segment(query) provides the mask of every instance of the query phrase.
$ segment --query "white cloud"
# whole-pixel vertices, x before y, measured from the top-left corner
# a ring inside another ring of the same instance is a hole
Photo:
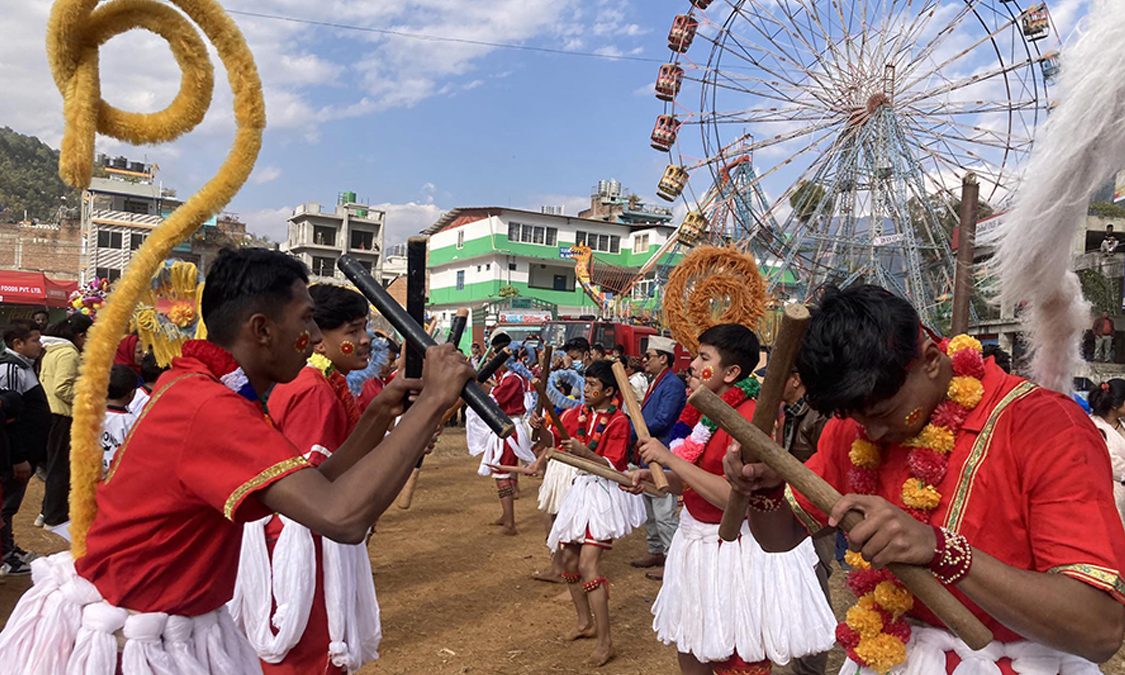
[[[251,177],[251,181],[257,185],[263,185],[272,182],[281,176],[282,170],[278,167],[274,165],[268,165],[255,170]]]
[[[288,206],[239,212],[240,219],[247,224],[248,231],[258,235],[265,236],[276,242],[284,242],[288,235],[288,224],[287,219],[293,214],[293,208]]]
[[[417,234],[428,228],[436,222],[447,209],[440,208],[432,203],[421,204],[416,202],[411,202],[403,204],[385,203],[372,205],[372,208],[386,212],[386,230],[383,245],[387,248],[404,241],[409,237]]]
[[[539,201],[521,208],[531,211],[539,211],[541,206],[563,206],[565,215],[572,216],[576,216],[581,211],[590,208],[591,202],[590,196],[561,195],[557,194],[544,194],[540,195],[533,195],[532,198]]]

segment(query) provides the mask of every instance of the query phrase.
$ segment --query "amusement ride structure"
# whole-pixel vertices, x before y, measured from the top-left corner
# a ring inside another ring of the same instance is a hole
[[[911,300],[931,324],[941,314],[952,287],[951,235],[957,219],[961,177],[971,171],[979,178],[981,199],[997,210],[1014,191],[1037,128],[1050,111],[1049,87],[1059,70],[1059,52],[1046,46],[1058,41],[1046,5],[1004,0],[690,0],[686,13],[674,17],[667,41],[673,57],[658,70],[654,93],[665,104],[651,134],[651,145],[670,157],[657,192],[664,200],[684,199],[690,211],[673,238],[639,274],[656,269],[657,280],[668,277],[658,262],[696,243],[732,244],[755,257],[776,300],[803,300],[824,283],[876,282]]]

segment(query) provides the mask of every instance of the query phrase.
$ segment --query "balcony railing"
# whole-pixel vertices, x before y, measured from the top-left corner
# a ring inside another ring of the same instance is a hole
[[[1092,270],[1099,272],[1109,279],[1120,279],[1125,278],[1125,252],[1119,252],[1107,255],[1099,251],[1092,251],[1077,255],[1074,261],[1075,271]]]
[[[108,224],[133,225],[142,225],[150,227],[155,227],[162,223],[164,219],[161,215],[155,214],[142,214],[122,211],[103,209],[95,209],[91,211],[91,220]]]

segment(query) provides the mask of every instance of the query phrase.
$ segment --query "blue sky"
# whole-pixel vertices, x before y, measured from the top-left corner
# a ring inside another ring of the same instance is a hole
[[[255,52],[266,89],[269,127],[254,176],[230,206],[257,231],[280,238],[289,209],[305,200],[333,204],[338,192],[349,189],[388,212],[388,243],[401,240],[436,220],[441,212],[457,206],[500,205],[535,208],[542,204],[562,204],[573,215],[588,201],[589,188],[601,178],[615,178],[651,201],[667,158],[647,147],[653,120],[664,108],[650,93],[658,64],[543,53],[402,38],[235,15]],[[687,0],[326,0],[224,0],[226,8],[422,34],[657,59],[667,58],[666,35],[672,17],[688,7]],[[0,46],[0,90],[6,93],[0,124],[37,135],[57,147],[61,132],[61,102],[47,70],[43,42],[49,0],[21,0],[0,19],[7,38]],[[144,111],[160,110],[174,95],[180,76],[162,40],[135,31],[112,41],[103,51],[102,72],[105,99],[123,108]],[[212,175],[229,146],[232,130],[229,93],[220,75],[211,112],[196,132],[170,145],[135,150],[110,139],[99,139],[99,150],[159,162],[164,183],[189,195]],[[1069,33],[1089,0],[1059,0],[1050,4],[1061,32]]]

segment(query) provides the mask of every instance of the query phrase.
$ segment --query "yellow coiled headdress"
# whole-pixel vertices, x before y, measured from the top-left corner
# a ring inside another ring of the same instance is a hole
[[[233,94],[237,128],[234,145],[217,174],[162,223],[138,250],[121,279],[117,283],[88,338],[74,405],[71,458],[71,514],[72,552],[76,559],[86,554],[86,534],[96,514],[95,487],[100,477],[102,451],[98,442],[113,356],[139,299],[149,292],[152,277],[173,249],[232,199],[251,173],[261,146],[266,117],[260,79],[251,53],[235,23],[214,0],[170,0],[182,13],[156,0],[112,0],[99,6],[102,0],[56,0],[50,15],[47,39],[48,58],[58,88],[64,99],[65,129],[60,158],[60,176],[78,190],[90,185],[96,133],[135,144],[166,142],[192,130],[202,120],[210,104],[214,81],[213,69],[203,39],[184,15],[196,23],[216,50],[225,67]],[[101,99],[98,59],[99,47],[114,36],[137,27],[164,37],[182,71],[180,91],[166,110],[149,114],[119,111]]]

